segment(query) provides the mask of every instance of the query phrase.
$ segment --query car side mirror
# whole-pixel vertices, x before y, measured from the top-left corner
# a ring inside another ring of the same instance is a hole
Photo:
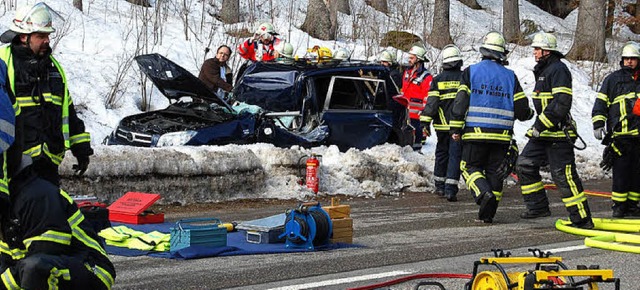
[[[409,102],[408,101],[404,96],[403,94],[401,94],[391,97],[397,102],[402,105],[402,106],[407,107]]]

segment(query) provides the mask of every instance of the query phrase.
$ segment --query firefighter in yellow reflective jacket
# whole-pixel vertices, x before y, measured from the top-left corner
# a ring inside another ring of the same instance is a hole
[[[478,221],[486,223],[492,223],[502,196],[503,184],[503,177],[499,176],[498,169],[507,154],[512,137],[515,118],[522,121],[532,118],[534,114],[515,74],[512,70],[505,68],[507,51],[505,47],[505,40],[501,33],[493,31],[485,35],[480,51],[483,56],[482,61],[469,67],[463,71],[457,93],[453,105],[450,126],[451,137],[455,142],[463,140],[460,167],[464,179],[467,185],[472,192],[475,201],[479,206]]]
[[[534,69],[534,73],[536,81],[532,98],[535,109],[538,114],[532,127],[526,134],[530,139],[518,157],[517,170],[523,196],[527,210],[521,214],[521,218],[528,219],[542,217],[550,215],[549,203],[540,172],[540,167],[550,165],[551,175],[561,194],[573,226],[583,228],[593,228],[588,202],[575,166],[574,143],[577,137],[575,125],[570,115],[570,110],[572,102],[572,78],[567,66],[560,60],[565,56],[558,51],[556,37],[551,33],[541,32],[535,35],[531,45],[534,49],[533,53],[537,63]]]
[[[70,196],[48,181],[38,176],[31,164],[31,158],[24,154],[16,174],[11,175],[9,186],[10,195],[0,198],[1,225],[2,241],[0,241],[0,289],[111,289],[116,276],[115,269],[91,224],[84,217]]]
[[[0,36],[0,41],[10,44],[0,47],[0,58],[7,64],[9,82],[8,87],[15,97],[20,107],[21,117],[24,121],[24,137],[21,141],[24,153],[31,156],[34,161],[34,167],[40,176],[59,186],[60,181],[58,167],[64,157],[66,149],[70,149],[78,161],[74,168],[77,174],[83,174],[89,165],[89,156],[94,153],[90,145],[90,134],[86,132],[83,121],[78,118],[68,90],[66,77],[60,65],[52,55],[48,35],[56,30],[51,26],[53,12],[45,3],[39,3],[31,7],[24,7],[18,10],[8,30]]]

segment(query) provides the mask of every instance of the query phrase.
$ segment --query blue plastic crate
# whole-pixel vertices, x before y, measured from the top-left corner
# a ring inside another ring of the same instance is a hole
[[[227,245],[227,231],[225,227],[219,227],[221,221],[216,218],[196,218],[192,219],[187,219],[179,220],[174,227],[171,228],[170,247],[170,252],[173,253],[181,249],[194,245],[212,247],[219,247]]]

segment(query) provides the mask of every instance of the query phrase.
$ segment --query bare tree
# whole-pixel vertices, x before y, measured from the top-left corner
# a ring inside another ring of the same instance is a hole
[[[452,39],[450,35],[450,0],[435,0],[434,14],[433,19],[433,23],[431,33],[428,38],[428,41],[431,46],[441,49],[445,46],[453,43]]]
[[[83,11],[83,5],[82,0],[73,0],[73,6],[80,11]]]
[[[640,0],[637,0],[633,6],[635,7],[634,12],[633,14],[635,19],[634,20],[632,25],[630,25],[630,29],[635,33],[640,33]]]
[[[348,15],[351,15],[350,5],[349,0],[336,0],[336,7],[337,11],[341,12]]]
[[[482,7],[478,4],[476,0],[460,0],[460,2],[469,7],[473,9],[479,10],[477,9],[482,9]]]
[[[521,39],[520,24],[519,11],[518,0],[503,0],[503,34],[507,42],[518,43]]]
[[[239,0],[223,0],[220,13],[220,17],[221,21],[228,24],[235,23],[239,22],[240,17],[239,16],[240,11],[239,8]]]
[[[572,47],[568,53],[566,58],[576,60],[606,61],[605,36],[606,6],[607,0],[581,0],[579,8],[577,25],[574,40]]]
[[[366,4],[370,6],[376,10],[382,12],[386,14],[389,12],[387,0],[365,0]]]
[[[615,17],[614,12],[615,14],[616,0],[608,0],[607,7],[606,22],[605,33],[605,37],[611,37],[613,34],[613,26]]]
[[[335,38],[337,26],[333,25],[331,20],[332,18],[330,8],[326,6],[323,0],[309,0],[307,10],[306,17],[300,29],[307,32],[310,36],[324,40],[334,40]]]

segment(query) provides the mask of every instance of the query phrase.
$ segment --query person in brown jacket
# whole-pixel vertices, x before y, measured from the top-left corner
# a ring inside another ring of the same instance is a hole
[[[231,49],[227,45],[222,45],[217,50],[216,57],[205,60],[202,66],[198,77],[205,85],[219,96],[224,97],[225,93],[229,92],[233,89],[232,82],[232,72],[227,63],[231,53]]]

